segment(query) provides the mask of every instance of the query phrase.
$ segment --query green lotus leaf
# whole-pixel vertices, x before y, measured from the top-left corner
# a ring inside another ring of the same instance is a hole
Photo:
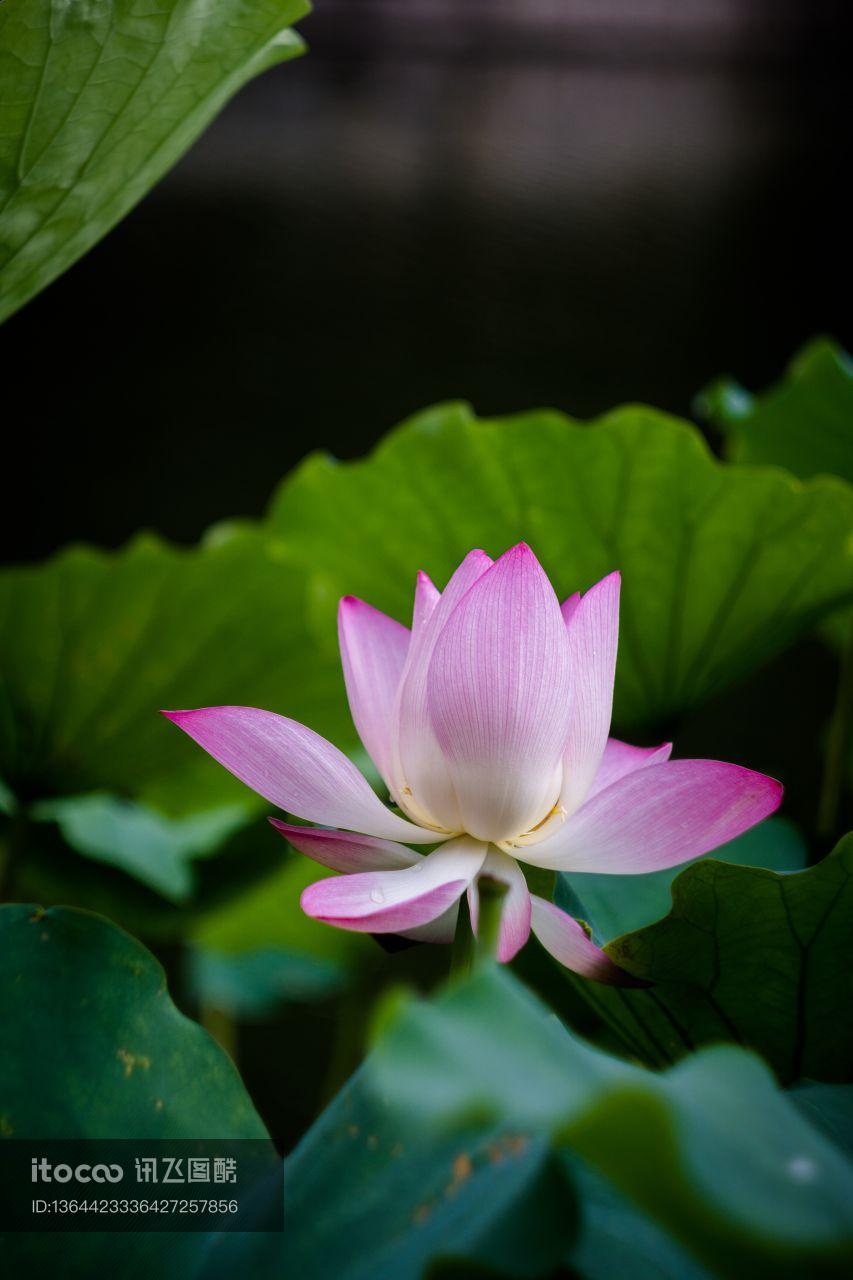
[[[166,0],[155,6],[141,6],[130,0],[100,0],[93,4],[46,0],[7,0],[0,8],[0,82],[3,92],[3,128],[0,134],[0,320],[10,315],[81,256],[119,221],[181,156],[235,92],[254,75],[301,52],[302,43],[288,27],[309,10],[304,0]]]
[[[25,1138],[150,1139],[166,1138],[267,1139],[267,1132],[229,1058],[202,1028],[181,1014],[167,995],[164,970],[141,944],[102,917],[68,908],[43,909],[27,905],[0,906],[0,1023],[3,1027],[4,1049],[0,1071],[0,1140]],[[4,1256],[12,1274],[61,1272],[81,1276],[109,1267],[134,1280],[150,1275],[152,1267],[169,1280],[204,1275],[207,1255],[216,1238],[211,1232],[33,1234],[7,1234]],[[270,1143],[271,1168],[277,1156]]]
[[[312,721],[316,728],[345,741],[353,736],[339,669],[316,660],[310,627],[310,584],[267,538],[246,531],[195,549],[180,549],[144,535],[116,554],[73,547],[42,565],[0,570],[0,775],[21,803],[90,791],[107,791],[147,801],[181,814],[233,803],[258,808],[257,798],[201,753],[188,749],[185,739],[157,713],[161,708],[226,703],[256,704]]]
[[[672,879],[670,912],[663,918],[615,938],[596,924],[595,902],[606,894],[605,877],[593,877],[586,905],[582,877],[559,876],[556,900],[589,923],[617,964],[652,985],[632,991],[572,980],[584,997],[621,1037],[628,1051],[651,1064],[666,1065],[703,1044],[727,1041],[757,1049],[786,1082],[803,1076],[826,1081],[846,1081],[853,1071],[853,1034],[848,1013],[853,997],[853,835],[847,835],[823,861],[805,870],[786,872],[704,858],[686,868]],[[605,926],[618,919],[618,902],[629,895],[629,885],[614,883]]]
[[[442,586],[469,549],[479,545],[494,556],[521,539],[533,545],[561,596],[584,588],[618,567],[624,576],[615,717],[620,728],[649,728],[669,721],[745,675],[825,615],[853,598],[853,492],[838,480],[822,479],[804,485],[774,469],[727,468],[713,458],[698,430],[686,423],[642,406],[619,409],[591,424],[580,424],[552,411],[532,412],[505,419],[479,421],[465,405],[446,405],[423,413],[388,436],[366,460],[340,465],[325,455],[314,455],[284,481],[271,508],[267,527],[315,573],[317,622],[326,644],[334,634],[334,611],[339,595],[354,593],[402,620],[408,620],[415,572],[422,567]]]

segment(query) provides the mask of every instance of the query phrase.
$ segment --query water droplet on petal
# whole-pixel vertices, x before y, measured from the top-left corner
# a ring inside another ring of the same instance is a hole
[[[371,900],[375,903],[381,903],[385,901],[385,895],[383,891],[377,887],[371,890],[369,895]]]

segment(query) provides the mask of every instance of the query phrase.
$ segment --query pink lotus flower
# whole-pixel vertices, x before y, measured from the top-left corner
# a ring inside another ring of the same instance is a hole
[[[497,957],[509,961],[533,932],[558,961],[579,973],[606,983],[628,980],[577,922],[551,902],[530,893],[520,863],[568,872],[645,873],[676,865],[724,844],[774,811],[782,800],[780,783],[734,764],[700,760],[670,760],[671,744],[645,750],[609,737],[617,645],[620,578],[616,572],[561,605],[531,549],[521,543],[495,561],[476,549],[465,558],[441,594],[424,573],[418,574],[411,631],[359,599],[344,597],[339,610],[339,637],[348,698],[356,728],[399,813],[384,805],[349,759],[312,729],[262,709],[228,706],[165,713],[231,772],[270,802],[318,827],[271,822],[299,851],[345,875],[322,880],[305,889],[300,903],[309,916],[343,928],[448,942],[454,934],[460,896],[467,891],[476,931],[479,877],[489,876],[506,884]],[[424,857],[407,845],[437,845]]]

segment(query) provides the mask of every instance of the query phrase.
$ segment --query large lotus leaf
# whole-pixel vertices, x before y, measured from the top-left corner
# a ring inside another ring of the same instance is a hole
[[[822,863],[802,871],[788,873],[706,859],[689,866],[672,880],[672,906],[667,917],[610,941],[607,950],[623,968],[652,984],[646,989],[628,990],[573,980],[587,1000],[618,1031],[629,1050],[647,1062],[663,1065],[707,1042],[730,1041],[757,1049],[785,1081],[804,1076],[827,1081],[847,1080],[853,1073],[853,1033],[849,1013],[853,999],[853,836],[848,835]],[[560,877],[556,899],[596,927],[595,912],[585,905],[580,877]],[[614,884],[614,895],[630,892],[624,884]],[[604,891],[597,882],[588,902]]]
[[[92,789],[160,799],[180,812],[234,801],[251,804],[255,797],[200,752],[157,713],[162,708],[246,702],[311,720],[314,727],[343,739],[352,734],[339,671],[314,659],[307,621],[310,593],[303,574],[287,564],[278,548],[248,531],[211,545],[185,551],[144,536],[116,554],[75,547],[40,566],[0,571],[0,775],[22,802]]]
[[[822,1131],[847,1153],[848,1157],[853,1161],[853,1085],[831,1084],[809,1081],[794,1088],[790,1096],[813,1125]]]
[[[565,1261],[585,1280],[613,1280],[614,1276],[629,1277],[633,1280],[708,1280],[712,1273],[684,1250],[672,1236],[588,1164],[567,1151],[565,1157],[580,1205],[580,1232]]]
[[[725,433],[728,457],[737,462],[776,463],[804,479],[820,474],[833,474],[853,483],[853,364],[845,351],[832,341],[821,337],[808,345],[793,360],[783,380],[759,396],[751,395],[730,378],[720,379],[704,391],[699,398],[700,409]]]
[[[662,1074],[616,1060],[574,1037],[507,972],[488,969],[428,1004],[412,1004],[400,1011],[371,1058],[377,1089],[407,1117],[420,1115],[440,1132],[452,1133],[476,1117],[483,1123],[492,1120],[533,1138],[546,1133],[554,1145],[579,1153],[708,1265],[728,1277],[846,1275],[853,1259],[853,1170],[839,1148],[810,1124],[777,1086],[769,1070],[752,1054],[730,1045],[704,1049]]]
[[[322,1280],[332,1275],[358,1280],[381,1276],[410,1280],[426,1275],[535,1276],[578,1273],[592,1280],[624,1272],[643,1280],[704,1280],[705,1274],[658,1225],[576,1157],[565,1157],[563,1173],[542,1134],[516,1125],[471,1120],[445,1130],[419,1115],[417,1106],[407,1113],[389,1105],[377,1083],[373,1062],[369,1059],[308,1133],[286,1165],[285,1205],[289,1225],[284,1256],[285,1272]],[[467,1260],[457,1271],[449,1265],[452,1258]],[[438,1067],[438,1075],[455,1068],[450,1063]]]
[[[438,1001],[425,1025],[416,1010],[415,1042],[400,1039],[400,1024],[308,1134],[286,1167],[286,1232],[270,1236],[87,1236],[20,1238],[11,1256],[25,1265],[59,1265],[75,1276],[119,1260],[123,1274],[222,1278],[248,1270],[260,1280],[286,1275],[365,1277],[383,1274],[413,1280],[444,1257],[518,1276],[543,1274],[565,1259],[605,1271],[608,1263],[625,1257],[626,1232],[640,1231],[640,1254],[648,1274],[701,1275],[694,1267],[677,1270],[678,1250],[645,1215],[677,1232],[690,1247],[727,1263],[727,1274],[762,1274],[770,1257],[783,1278],[803,1264],[830,1275],[841,1248],[845,1210],[837,1202],[851,1193],[832,1148],[797,1115],[793,1130],[785,1105],[753,1058],[737,1052],[714,1068],[715,1054],[702,1054],[701,1080],[658,1077],[582,1046],[506,975],[489,974],[460,995]],[[177,1013],[164,990],[162,971],[142,947],[109,923],[83,912],[16,907],[0,909],[0,1010],[4,1027],[13,1027],[3,1086],[3,1133],[96,1136],[263,1135],[263,1129],[229,1062],[204,1032]],[[562,1159],[552,1140],[555,1127],[565,1132],[567,1116],[573,1145],[612,1179],[614,1162],[628,1168],[618,1187],[641,1205],[620,1211],[620,1196]],[[638,1160],[614,1161],[608,1146],[614,1130]],[[728,1176],[732,1154],[742,1160],[738,1181]],[[414,1091],[402,1112],[396,1104],[400,1089]],[[649,1176],[646,1139],[658,1154]],[[578,1196],[585,1225],[576,1244]],[[662,1185],[668,1189],[663,1209],[653,1196]],[[779,1244],[766,1240],[768,1224],[778,1233]],[[739,1112],[749,1103],[749,1133]]]
[[[398,1280],[416,1280],[433,1257],[447,1255],[509,1265],[511,1274],[536,1276],[559,1260],[577,1229],[571,1191],[562,1167],[543,1142],[522,1142],[498,1126],[471,1126],[451,1139],[436,1136],[429,1125],[399,1121],[356,1080],[332,1103],[287,1165],[285,1232],[265,1237],[220,1236],[211,1242],[190,1234],[48,1237],[15,1243],[21,1263],[62,1265],[63,1274],[83,1275],[106,1263],[131,1277],[144,1276],[153,1267],[166,1277],[227,1277],[246,1272],[265,1280],[291,1274],[317,1278],[392,1275]],[[0,1130],[5,1136],[154,1137],[263,1137],[266,1133],[230,1061],[203,1030],[180,1014],[167,996],[162,969],[140,944],[103,919],[77,910],[0,907],[0,1020],[5,1036],[0,1101]],[[282,1086],[287,1087],[287,1058],[282,1061]]]
[[[305,0],[168,0],[153,6],[127,0],[100,0],[96,3],[69,3],[65,0],[7,0],[0,8],[0,79],[3,119],[0,135],[0,320],[11,314],[95,244],[148,191],[191,144],[232,95],[251,77],[301,51],[301,41],[287,28],[308,11]]]
[[[315,1124],[285,1165],[285,1211],[287,1223],[282,1274],[303,1276],[307,1280],[368,1280],[380,1276],[418,1280],[431,1260],[461,1256],[494,1268],[498,1274],[522,1277],[548,1275],[566,1251],[577,1227],[572,1189],[545,1142],[495,1124],[467,1123],[447,1133],[439,1133],[415,1113],[408,1117],[393,1109],[369,1085],[369,1071],[356,1076]]]
[[[69,908],[42,909],[18,904],[0,907],[0,1021],[4,1036],[2,1107],[4,1133],[18,1137],[266,1137],[266,1132],[230,1061],[205,1031],[178,1011],[165,992],[165,975],[154,957],[135,939],[99,916]]]
[[[3,1029],[3,1053],[0,1065],[0,1133],[5,1138],[267,1138],[266,1130],[229,1059],[204,1030],[179,1012],[167,994],[163,969],[142,945],[103,918],[72,909],[9,905],[0,908],[0,1025]],[[131,1278],[149,1276],[153,1267],[166,1278],[198,1275],[211,1240],[204,1232],[155,1234],[92,1234],[8,1236],[4,1256],[13,1274],[47,1274],[51,1268],[70,1276],[93,1274],[107,1267]]]
[[[623,571],[623,599],[616,704],[616,723],[630,728],[666,721],[750,671],[825,614],[853,598],[853,492],[838,480],[824,479],[804,485],[774,469],[727,468],[714,459],[696,428],[650,409],[628,406],[586,426],[554,412],[533,412],[502,420],[478,421],[466,406],[452,405],[429,410],[390,435],[367,460],[341,465],[326,456],[313,455],[283,484],[271,508],[269,527],[318,574],[318,596],[325,597],[324,643],[333,643],[333,609],[340,594],[353,593],[407,621],[415,572],[422,567],[442,586],[465,552],[478,545],[495,555],[520,539],[532,543],[561,595],[586,587],[614,568]]]

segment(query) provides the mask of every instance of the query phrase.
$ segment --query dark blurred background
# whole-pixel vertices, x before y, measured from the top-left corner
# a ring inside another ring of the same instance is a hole
[[[843,267],[851,213],[845,182],[850,153],[848,33],[843,4],[753,0],[317,0],[317,12],[300,25],[311,52],[247,87],[182,162],[106,241],[0,330],[0,362],[21,399],[5,425],[15,450],[16,509],[3,508],[5,559],[38,558],[71,538],[116,545],[142,524],[187,541],[223,515],[259,513],[279,477],[312,448],[359,455],[399,418],[433,401],[462,396],[486,414],[549,403],[583,417],[635,398],[688,414],[695,390],[724,370],[755,387],[774,379],[796,347],[818,330],[853,339]]]

